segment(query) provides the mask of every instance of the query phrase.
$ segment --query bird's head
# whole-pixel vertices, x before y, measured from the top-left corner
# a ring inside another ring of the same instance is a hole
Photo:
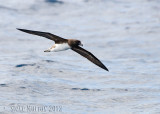
[[[78,44],[79,46],[83,46],[83,44],[81,43],[82,42],[78,40]]]
[[[74,47],[75,46],[83,46],[83,45],[80,40],[70,39],[69,38],[68,43],[69,45]]]

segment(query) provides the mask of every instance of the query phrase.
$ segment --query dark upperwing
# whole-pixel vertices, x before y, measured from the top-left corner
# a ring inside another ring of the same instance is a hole
[[[23,32],[25,32],[31,34],[40,36],[45,37],[51,40],[55,41],[55,43],[62,43],[67,42],[67,39],[62,38],[53,34],[46,32],[35,31],[23,29],[16,28],[19,30]]]
[[[82,48],[78,46],[76,47],[72,47],[71,49],[78,53],[89,60],[90,61],[92,62],[103,69],[109,71],[98,58],[96,58],[93,54]]]

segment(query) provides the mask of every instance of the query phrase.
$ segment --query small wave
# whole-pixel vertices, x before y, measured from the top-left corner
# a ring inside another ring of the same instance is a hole
[[[42,60],[49,63],[54,62],[56,61],[50,60]]]
[[[19,87],[22,89],[26,89],[27,88],[23,86]]]
[[[1,87],[7,87],[7,84],[0,84]]]
[[[35,66],[37,64],[33,63],[35,64],[19,64],[14,67],[18,67],[31,66]]]
[[[63,4],[63,2],[62,1],[54,0],[45,0],[46,2],[51,3],[56,3]]]
[[[15,9],[3,6],[0,5],[0,10],[7,10],[14,11],[18,11]]]
[[[72,90],[76,90],[89,91],[100,91],[100,89],[94,89],[82,88],[72,88]]]

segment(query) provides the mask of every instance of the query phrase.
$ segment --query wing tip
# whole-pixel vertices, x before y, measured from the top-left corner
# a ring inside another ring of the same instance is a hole
[[[109,73],[109,71],[105,66],[104,70],[108,71]]]
[[[24,29],[16,28],[16,29],[24,32],[25,30]]]
[[[33,34],[33,32],[37,32],[38,31],[34,31],[25,29],[16,28],[16,29],[21,31],[24,32],[28,33]]]

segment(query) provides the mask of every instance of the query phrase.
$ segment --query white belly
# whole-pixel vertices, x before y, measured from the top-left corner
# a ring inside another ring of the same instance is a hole
[[[69,43],[65,43],[61,44],[55,44],[55,49],[54,47],[52,51],[56,52],[59,51],[63,51],[71,48],[70,47],[68,44]]]

